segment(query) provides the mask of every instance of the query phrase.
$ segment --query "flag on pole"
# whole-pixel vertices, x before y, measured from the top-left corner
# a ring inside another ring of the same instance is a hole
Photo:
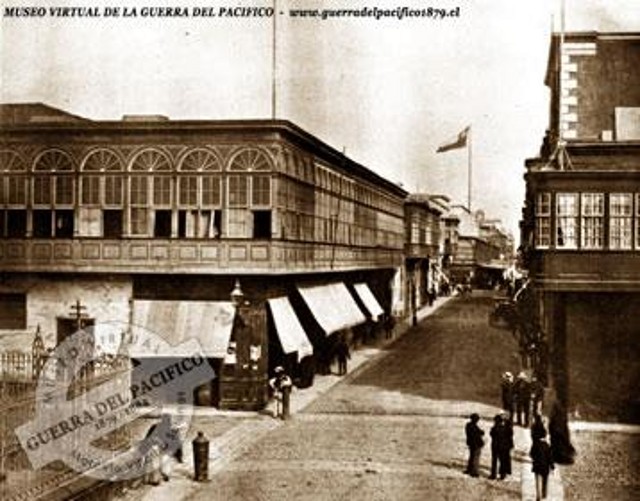
[[[440,153],[448,151],[455,149],[466,147],[469,133],[470,131],[470,126],[468,126],[459,133],[455,139],[444,144],[439,147],[436,151],[436,153]]]

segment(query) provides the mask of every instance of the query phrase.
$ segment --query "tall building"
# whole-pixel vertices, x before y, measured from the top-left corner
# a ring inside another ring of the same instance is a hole
[[[637,333],[640,322],[640,102],[640,33],[572,32],[552,35],[545,83],[550,89],[550,124],[539,155],[526,161],[526,199],[523,213],[521,254],[536,290],[537,307],[533,313],[550,348],[551,379],[557,403],[565,414],[596,419],[640,422],[640,338]]]
[[[91,121],[42,104],[4,104],[0,108],[0,341],[3,350],[29,350],[38,327],[46,348],[56,348],[78,325],[71,306],[83,311],[82,325],[95,325],[95,351],[110,352],[117,350],[126,333],[100,327],[106,324],[136,325],[160,334],[171,347],[195,337],[218,375],[215,380],[198,391],[200,402],[231,408],[259,408],[266,402],[267,380],[275,365],[286,365],[294,376],[302,378],[304,361],[325,356],[331,345],[330,335],[376,319],[402,297],[396,276],[403,263],[405,191],[285,120],[174,121],[162,116],[126,116],[120,121]]]

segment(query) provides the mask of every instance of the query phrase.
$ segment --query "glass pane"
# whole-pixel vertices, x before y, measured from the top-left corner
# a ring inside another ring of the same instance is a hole
[[[35,176],[33,180],[33,203],[40,205],[51,205],[52,201],[51,190],[51,178],[48,176]]]
[[[271,201],[271,180],[270,176],[253,176],[252,183],[252,205],[261,205],[266,206],[270,205]]]
[[[146,205],[148,201],[148,183],[149,179],[145,176],[132,176],[130,182],[130,200],[132,205]]]
[[[8,203],[14,205],[26,205],[26,191],[27,193],[26,186],[27,182],[25,178],[12,176],[8,178]]]
[[[557,199],[557,212],[558,216],[573,216],[577,215],[577,194],[558,194]]]
[[[57,176],[55,180],[55,203],[58,205],[73,205],[74,201],[74,179],[69,176]]]
[[[248,178],[243,176],[229,176],[229,200],[228,202],[230,207],[246,206],[248,201]]]
[[[105,176],[105,205],[112,206],[121,206],[123,202],[123,179],[118,176]]]
[[[203,206],[221,206],[221,187],[222,185],[220,176],[204,176],[202,179],[202,202]]]
[[[84,205],[100,205],[100,178],[97,176],[84,176],[81,181],[82,185],[82,195],[81,200]]]
[[[154,205],[171,205],[171,189],[172,181],[170,177],[158,176],[153,176],[153,201]]]
[[[179,179],[179,204],[186,205],[197,206],[197,196],[198,192],[197,185],[197,176],[186,176]]]

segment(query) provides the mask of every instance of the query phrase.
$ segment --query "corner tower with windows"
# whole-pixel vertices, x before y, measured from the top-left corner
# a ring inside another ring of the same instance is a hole
[[[526,161],[526,196],[522,229],[522,254],[538,292],[539,305],[537,314],[542,332],[547,336],[550,348],[552,378],[558,399],[570,415],[595,419],[640,422],[640,368],[637,361],[640,357],[640,210],[640,33],[568,33],[552,36],[546,83],[551,91],[550,126],[538,157]]]
[[[392,282],[403,262],[405,190],[358,164],[288,121],[263,120],[213,121],[173,121],[160,117],[129,117],[121,121],[90,121],[41,104],[0,105],[0,304],[24,306],[0,309],[0,341],[14,349],[31,345],[36,328],[40,326],[46,348],[53,348],[62,339],[60,329],[72,303],[80,299],[97,327],[102,322],[142,323],[164,333],[173,344],[198,336],[219,376],[206,398],[221,406],[255,408],[264,403],[267,376],[275,363],[284,363],[295,343],[284,346],[275,325],[290,325],[273,315],[276,310],[290,316],[296,308],[311,317],[302,322],[305,331],[322,333],[313,346],[299,338],[300,353],[321,352],[332,332],[322,332],[319,320],[306,307],[300,289],[327,286],[318,292],[325,302],[337,301],[329,292],[347,289],[361,309],[366,309],[354,291],[364,283],[384,311],[392,311]],[[228,307],[231,291],[242,291],[243,296],[230,318]],[[378,315],[347,315],[341,325],[351,326]],[[117,340],[97,340],[97,348],[109,349]],[[216,324],[234,317],[231,332]],[[274,301],[279,307],[271,311],[268,300],[287,297],[287,301]]]

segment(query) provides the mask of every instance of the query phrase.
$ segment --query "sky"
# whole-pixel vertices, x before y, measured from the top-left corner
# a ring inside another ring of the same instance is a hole
[[[361,164],[410,191],[445,194],[455,203],[467,204],[468,148],[436,154],[437,148],[471,125],[472,210],[483,209],[488,217],[499,218],[516,237],[524,194],[524,160],[537,155],[549,118],[549,95],[544,83],[551,29],[560,30],[560,0],[276,0],[276,118],[288,119]],[[208,7],[218,14],[221,6],[273,6],[273,0],[169,0],[47,1],[3,0],[0,22],[0,102],[43,102],[92,119],[117,119],[126,114],[163,114],[175,119],[231,119],[271,117],[273,19],[253,17],[194,17],[194,8]],[[640,31],[638,0],[565,0],[565,26],[567,30]],[[289,9],[361,9],[365,7],[386,9],[402,7],[448,9],[460,7],[460,17],[442,19],[424,18],[386,19],[359,18],[319,19],[290,17]],[[5,7],[34,6],[44,7],[69,6],[97,7],[102,17],[7,17]],[[143,17],[143,6],[188,8],[189,17]],[[120,7],[120,17],[104,17],[104,6]],[[124,17],[124,8],[137,7],[139,15]]]

